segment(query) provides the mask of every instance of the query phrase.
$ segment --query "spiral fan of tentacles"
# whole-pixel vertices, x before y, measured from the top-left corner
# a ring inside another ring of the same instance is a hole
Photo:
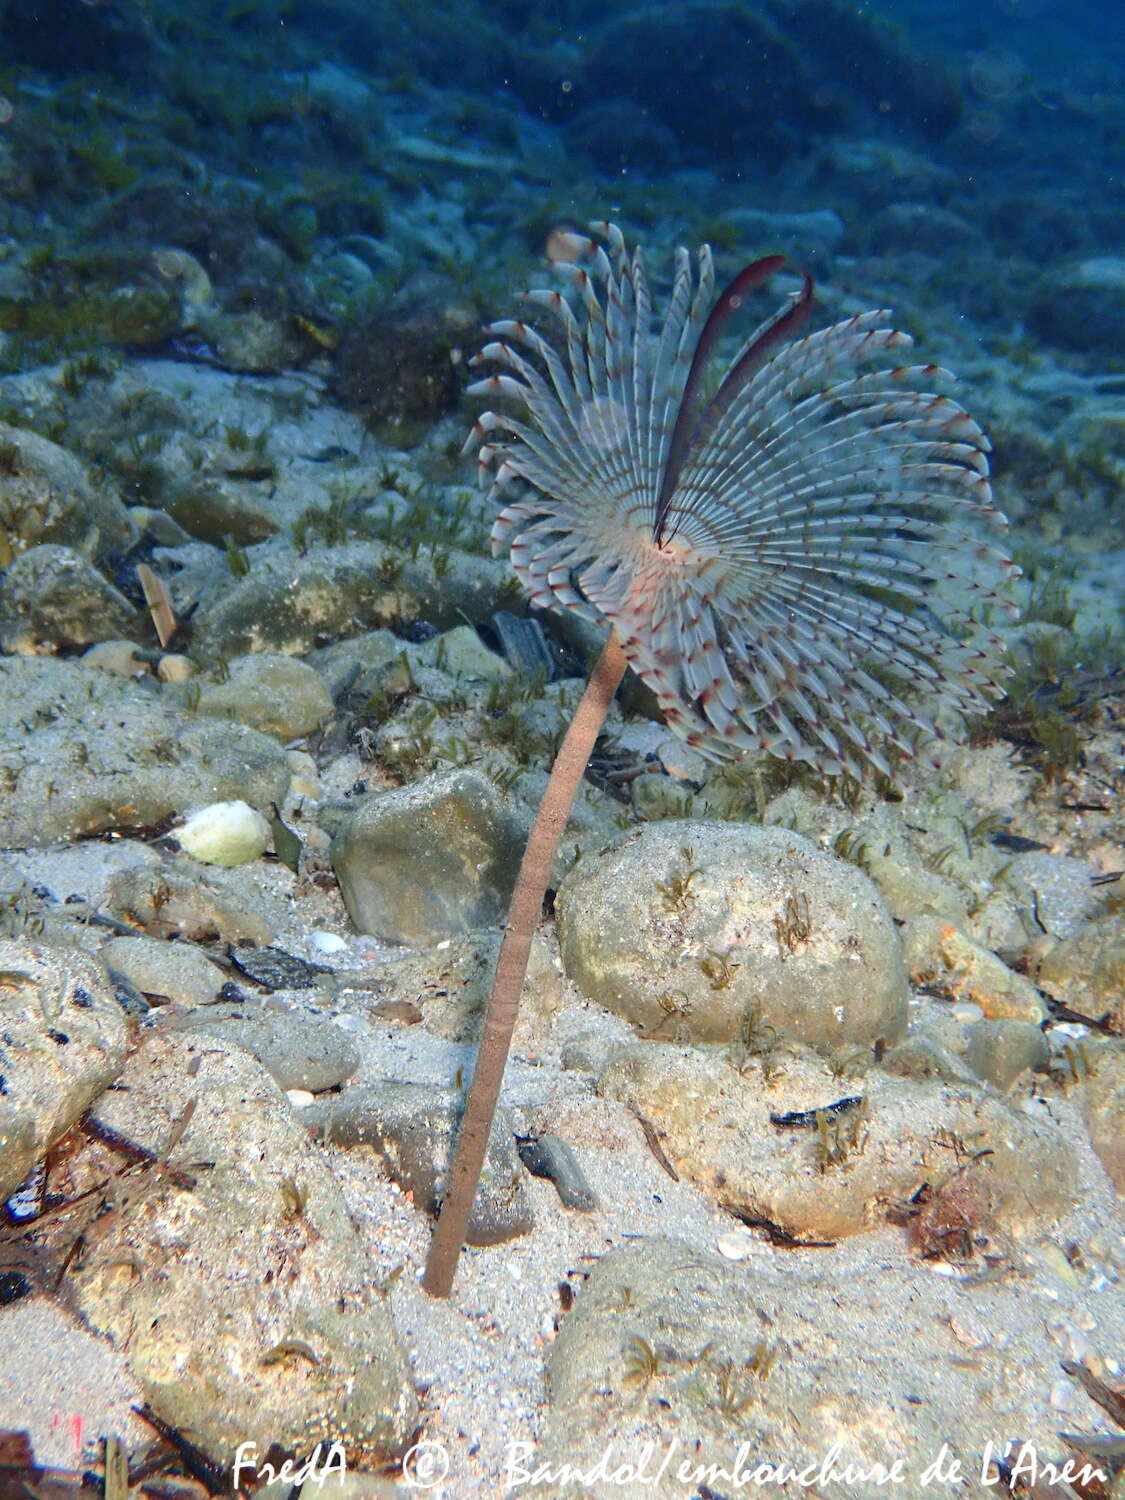
[[[937,759],[949,706],[958,717],[984,708],[1003,672],[1000,641],[980,618],[1009,605],[998,590],[1019,571],[978,533],[1007,524],[990,503],[986,436],[965,410],[939,389],[953,378],[938,367],[891,363],[911,339],[888,326],[886,311],[870,311],[797,338],[811,301],[811,283],[747,339],[717,383],[707,377],[716,345],[746,295],[783,265],[779,256],[753,263],[717,298],[711,251],[677,251],[669,307],[656,327],[640,250],[628,254],[621,231],[606,223],[593,228],[598,240],[569,234],[569,259],[553,267],[577,292],[575,307],[556,290],[532,290],[521,297],[558,319],[552,337],[523,321],[497,321],[477,359],[503,368],[470,387],[470,394],[513,398],[518,415],[486,411],[472,429],[482,477],[503,507],[492,532],[494,553],[506,550],[535,607],[560,605],[614,625],[632,667],[651,686],[672,729],[714,759],[759,749],[833,773],[889,770],[884,745]]]

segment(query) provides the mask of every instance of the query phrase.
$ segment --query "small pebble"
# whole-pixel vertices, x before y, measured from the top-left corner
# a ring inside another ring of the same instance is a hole
[[[315,1095],[309,1090],[294,1088],[286,1091],[286,1096],[293,1108],[302,1109],[315,1102]]]
[[[972,1002],[956,1003],[952,1008],[952,1014],[955,1020],[963,1024],[972,1024],[984,1018],[984,1010],[978,1005]]]
[[[192,677],[194,670],[192,663],[187,657],[175,654],[169,654],[162,657],[157,666],[157,675],[160,680],[167,683],[182,683],[187,681]]]
[[[1064,1411],[1072,1411],[1075,1406],[1075,1387],[1070,1381],[1060,1379],[1052,1386],[1049,1397],[1050,1404],[1053,1408]]]
[[[552,1134],[545,1134],[537,1138],[521,1143],[518,1148],[520,1158],[527,1169],[535,1175],[552,1181],[564,1206],[587,1213],[597,1207],[596,1197],[586,1179],[576,1154],[566,1141]]]
[[[346,940],[338,935],[329,931],[317,930],[312,933],[309,938],[310,945],[319,952],[325,954],[334,954],[348,951],[348,944]]]
[[[741,1261],[750,1257],[756,1242],[752,1233],[746,1227],[724,1233],[717,1239],[717,1248],[720,1254],[731,1261]]]
[[[128,678],[144,677],[148,671],[146,663],[135,655],[137,648],[132,642],[125,640],[107,640],[98,642],[82,654],[83,665],[94,667],[112,674]]]

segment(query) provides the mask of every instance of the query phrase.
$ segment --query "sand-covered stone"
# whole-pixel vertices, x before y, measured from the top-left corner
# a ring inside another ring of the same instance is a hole
[[[97,962],[84,954],[30,941],[0,940],[0,1202],[16,1189],[34,1166],[94,1100],[118,1077],[124,1064],[129,1032],[127,1020]]]
[[[177,862],[157,867],[128,866],[113,873],[107,883],[105,901],[108,911],[146,930],[149,936],[178,937],[197,942],[213,941],[246,942],[262,946],[271,943],[275,929],[261,901],[239,883],[237,874],[214,866],[203,868],[181,857]]]
[[[667,1044],[638,1043],[612,1057],[599,1082],[599,1092],[637,1110],[657,1132],[663,1150],[678,1172],[723,1204],[733,1204],[780,1225],[799,1238],[832,1239],[864,1231],[885,1216],[888,1204],[911,1197],[921,1181],[942,1179],[964,1159],[986,1151],[971,1167],[982,1215],[1011,1227],[1039,1221],[1073,1206],[1077,1174],[1072,1151],[1063,1132],[1047,1118],[1016,1107],[986,1088],[893,1077],[873,1068],[860,1080],[841,1080],[815,1057],[741,1059],[741,1068],[716,1050],[686,1049]],[[824,1111],[823,1122],[810,1117],[815,1110]]]
[[[274,1005],[211,1005],[174,1020],[175,1029],[204,1031],[250,1053],[263,1065],[283,1090],[300,1089],[315,1093],[339,1086],[353,1075],[359,1063],[357,1050],[348,1035],[327,1016],[307,1007]]]
[[[1018,1311],[1029,1295],[1027,1279],[1014,1276],[976,1288],[934,1274],[930,1265],[912,1260],[890,1241],[841,1276],[834,1252],[756,1252],[738,1264],[675,1237],[654,1236],[612,1249],[593,1265],[547,1356],[548,1413],[537,1444],[518,1450],[507,1477],[535,1500],[551,1500],[572,1493],[608,1500],[679,1500],[689,1496],[813,1495],[880,1500],[888,1494],[921,1496],[963,1489],[936,1477],[956,1464],[964,1477],[980,1475],[986,1455],[1003,1449],[1017,1409],[1020,1439],[1061,1463],[1069,1451],[1058,1442],[1059,1413],[1047,1399],[1068,1400],[1068,1393],[1043,1378],[1044,1349],[1057,1353],[1039,1317],[1030,1324]],[[1075,1294],[1036,1258],[1036,1290],[1068,1306]],[[1115,1288],[1095,1300],[1104,1309]]]
[[[98,1118],[140,1143],[165,1141],[189,1104],[197,1105],[172,1160],[191,1168],[192,1188],[165,1180],[126,1195],[118,1213],[92,1225],[83,1262],[70,1276],[71,1295],[88,1323],[122,1349],[157,1416],[185,1431],[215,1460],[230,1464],[242,1441],[308,1452],[317,1441],[342,1440],[356,1465],[403,1448],[416,1420],[417,1402],[401,1347],[337,1185],[275,1083],[254,1059],[211,1036],[152,1038],[132,1057],[125,1079],[128,1089],[105,1097]]]
[[[1005,1092],[1011,1089],[1018,1080],[1031,1070],[1044,1068],[1048,1062],[1050,1050],[1039,1025],[1031,1021],[1008,1019],[984,1019],[968,1028],[966,1052],[967,1060],[978,1077]]]
[[[290,775],[281,744],[247,726],[188,715],[164,705],[155,684],[138,684],[53,657],[0,659],[0,693],[8,709],[0,720],[0,783],[9,783],[0,802],[0,844],[37,844],[104,831],[151,827],[173,814],[218,801],[241,799],[258,808],[284,799]]]
[[[673,819],[630,833],[609,850],[580,862],[560,887],[556,904],[563,967],[584,995],[625,1016],[644,1033],[664,1040],[731,1041],[763,1027],[821,1048],[894,1039],[904,1031],[908,991],[898,935],[881,896],[865,874],[786,829]]]
[[[486,618],[501,601],[505,572],[502,563],[450,549],[441,569],[435,570],[431,554],[423,552],[415,560],[378,542],[352,541],[336,546],[320,546],[305,555],[278,546],[256,560],[249,575],[235,580],[219,578],[209,585],[194,617],[196,651],[205,657],[230,659],[247,652],[306,653],[338,637],[354,632],[424,619],[441,627]]]
[[[271,653],[243,656],[229,664],[229,678],[222,683],[206,684],[201,690],[197,707],[200,714],[237,721],[287,742],[317,730],[331,714],[333,706],[331,694],[320,675],[310,666],[291,657]]]
[[[167,1000],[189,1005],[208,1004],[217,997],[226,980],[226,974],[201,951],[190,943],[170,942],[142,935],[113,937],[101,947],[100,957],[107,967],[126,977],[141,993],[158,1001]]]

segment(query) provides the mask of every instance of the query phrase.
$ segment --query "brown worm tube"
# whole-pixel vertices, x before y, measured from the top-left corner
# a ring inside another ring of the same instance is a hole
[[[427,1260],[422,1286],[433,1297],[449,1296],[486,1152],[529,959],[530,949],[556,853],[588,761],[626,667],[626,657],[617,636],[611,631],[560,747],[531,830],[515,884],[463,1121],[450,1179]]]

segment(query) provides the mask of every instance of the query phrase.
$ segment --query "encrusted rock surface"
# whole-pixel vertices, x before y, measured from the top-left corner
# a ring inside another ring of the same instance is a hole
[[[103,831],[148,827],[173,814],[215,801],[241,798],[258,807],[283,800],[290,776],[284,753],[277,741],[245,726],[181,713],[145,687],[74,663],[50,658],[0,658],[0,690],[9,709],[0,725],[0,773],[9,780],[9,792],[0,802],[0,843],[39,843]]]
[[[241,1442],[252,1441],[265,1453],[273,1441],[298,1450],[338,1438],[369,1461],[403,1448],[416,1419],[417,1401],[385,1302],[373,1283],[364,1250],[331,1177],[275,1084],[255,1060],[213,1038],[148,1039],[126,1070],[127,1092],[109,1095],[98,1104],[98,1118],[123,1133],[159,1144],[193,1100],[196,1107],[172,1159],[188,1173],[193,1185],[156,1176],[122,1195],[117,1214],[92,1230],[84,1265],[73,1276],[73,1296],[87,1322],[126,1352],[147,1399],[166,1422],[191,1431],[207,1452],[229,1464]]]
[[[83,954],[31,941],[0,940],[0,1201],[7,1197],[91,1103],[119,1076],[124,1065],[129,1033],[128,1021],[99,966]]]
[[[319,729],[332,712],[332,698],[322,679],[311,667],[291,657],[267,652],[231,661],[228,681],[208,685],[201,691],[197,705],[198,712],[205,715],[234,720],[287,742]]]
[[[560,947],[566,973],[588,997],[628,1017],[644,1035],[699,1041],[735,1041],[761,1028],[823,1048],[899,1037],[906,1024],[907,985],[898,936],[880,895],[866,876],[789,830],[671,819],[627,833],[612,849],[578,864],[557,894]]]
[[[815,1058],[729,1059],[717,1052],[640,1042],[612,1057],[597,1086],[604,1096],[624,1101],[650,1123],[672,1165],[719,1202],[780,1225],[799,1239],[831,1239],[860,1232],[884,1215],[888,1206],[909,1198],[921,1180],[935,1180],[975,1157],[971,1179],[981,1218],[1012,1228],[1063,1213],[1074,1201],[1075,1167],[1067,1140],[1042,1107],[1015,1107],[978,1088],[895,1078],[873,1069],[860,1079],[840,1079]]]

